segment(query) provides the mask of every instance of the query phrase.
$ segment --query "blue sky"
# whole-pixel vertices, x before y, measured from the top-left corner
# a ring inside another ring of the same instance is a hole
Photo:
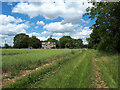
[[[88,28],[94,24],[96,19],[92,20],[89,19],[88,16],[83,17],[86,11],[84,10],[88,7],[92,7],[92,5],[84,1],[84,6],[80,0],[80,2],[76,2],[71,0],[67,1],[64,3],[64,0],[49,0],[43,1],[45,0],[41,0],[38,2],[2,2],[2,13],[0,16],[0,27],[1,25],[0,32],[0,37],[2,38],[1,45],[2,46],[4,45],[5,41],[10,45],[13,45],[13,39],[16,34],[21,33],[25,33],[30,36],[34,35],[35,36],[41,40],[46,40],[51,34],[55,39],[59,40],[62,36],[67,35],[71,36],[71,37],[76,39],[80,38],[82,39],[84,44],[87,44],[86,38],[88,38],[91,32],[93,31]]]

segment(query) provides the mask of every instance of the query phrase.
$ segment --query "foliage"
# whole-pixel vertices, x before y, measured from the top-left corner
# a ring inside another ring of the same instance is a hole
[[[37,38],[35,37],[37,36],[33,36],[29,38],[29,47],[36,48],[40,48],[41,47],[41,43],[39,39]]]
[[[82,48],[88,48],[88,45],[86,44],[84,44]]]
[[[19,33],[21,34],[17,34],[14,38],[14,47],[17,48],[28,48],[29,42],[29,36],[23,33]]]
[[[10,46],[6,43],[4,46],[4,48],[9,48]]]
[[[98,31],[93,29],[93,33],[90,34],[90,38],[87,38],[87,40],[89,43],[88,44],[88,48],[92,48],[96,49],[98,44],[100,43],[100,39],[99,32]]]
[[[82,39],[72,39],[73,47],[76,48],[83,48],[83,43]]]
[[[30,47],[35,48],[41,48],[41,43],[39,39],[37,38],[36,37],[36,36],[29,37],[29,36],[23,33],[19,33],[21,34],[17,34],[14,38],[14,48],[26,48]]]
[[[60,48],[67,48],[71,47],[72,43],[72,38],[69,36],[63,36],[63,37],[59,39],[59,44]]]
[[[89,12],[84,15],[90,15],[90,17],[88,18],[95,19],[93,18],[97,17],[96,23],[92,25],[91,29],[93,29],[93,33],[91,34],[89,39],[87,39],[89,43],[88,46],[88,47],[93,48],[98,48],[96,49],[110,52],[120,52],[120,16],[119,18],[120,12],[119,13],[120,9],[120,2],[92,2],[94,6],[95,7],[89,8],[88,8],[85,10]]]
[[[60,38],[59,41],[59,47],[62,48],[82,48],[83,47],[83,43],[82,39],[74,39],[69,36],[64,36]]]

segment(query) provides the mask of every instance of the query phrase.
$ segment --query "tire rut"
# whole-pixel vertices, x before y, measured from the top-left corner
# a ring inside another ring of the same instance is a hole
[[[100,72],[101,69],[100,68],[96,63],[97,59],[96,60],[93,56],[92,61],[92,63],[94,68],[93,72],[95,76],[92,75],[92,84],[91,85],[96,88],[109,88],[105,82],[104,81],[103,79],[102,81],[102,74]]]

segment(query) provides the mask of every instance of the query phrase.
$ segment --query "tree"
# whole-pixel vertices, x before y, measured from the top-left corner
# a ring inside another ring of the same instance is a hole
[[[72,38],[69,36],[63,36],[63,37],[59,39],[59,47],[62,48],[71,47],[72,45]]]
[[[73,48],[82,48],[83,47],[83,43],[82,39],[72,39],[72,44],[73,42],[72,46],[73,44]]]
[[[96,49],[98,45],[100,42],[99,30],[97,30],[93,29],[93,31],[90,35],[90,38],[85,39],[88,41],[88,48],[92,48]]]
[[[4,48],[9,48],[9,45],[6,43],[4,46]]]
[[[63,36],[63,37],[59,39],[59,44],[60,48],[82,48],[83,47],[83,43],[82,39],[74,39],[69,36]]]
[[[14,47],[17,48],[28,48],[29,42],[29,36],[23,33],[19,33],[21,34],[17,34],[14,38],[14,42],[12,43],[14,43]]]
[[[89,12],[84,15],[90,15],[90,17],[88,18],[95,19],[93,18],[97,17],[96,23],[92,25],[93,33],[91,34],[89,39],[87,39],[89,43],[88,45],[92,47],[93,49],[94,47],[97,48],[99,50],[101,50],[109,52],[120,52],[120,16],[119,18],[120,12],[119,13],[120,9],[120,2],[92,2],[94,6],[95,7],[89,8],[88,8],[85,10]]]
[[[33,36],[29,38],[29,47],[36,48],[41,48],[41,43],[39,39],[37,38],[35,37],[37,36]]]

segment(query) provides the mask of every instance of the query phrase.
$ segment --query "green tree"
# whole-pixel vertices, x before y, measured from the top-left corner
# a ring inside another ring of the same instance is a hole
[[[69,36],[63,36],[63,37],[59,39],[59,44],[60,48],[82,48],[83,47],[83,43],[82,39],[74,39]]]
[[[70,47],[68,48],[72,47],[72,38],[69,36],[63,36],[63,37],[59,39],[59,47],[61,48],[63,48]]]
[[[72,39],[72,44],[73,42],[72,46],[73,44],[73,48],[82,48],[83,47],[83,43],[82,39]]]
[[[13,47],[18,48],[28,48],[29,42],[29,36],[23,33],[19,33],[21,34],[17,34],[14,38],[14,43],[13,41],[14,45]]]
[[[29,47],[36,48],[41,48],[41,43],[39,39],[37,38],[35,37],[37,36],[33,36],[29,38]]]
[[[99,30],[97,30],[93,29],[93,31],[90,35],[90,38],[85,39],[88,41],[88,48],[92,48],[96,49],[98,45],[100,42]]]
[[[9,48],[9,45],[6,43],[4,46],[4,48]]]
[[[93,2],[91,3],[95,6],[91,8],[88,8],[85,10],[89,12],[84,15],[90,15],[90,17],[88,18],[95,19],[93,18],[97,17],[96,22],[94,25],[92,25],[91,29],[93,29],[93,33],[91,34],[89,39],[87,39],[89,43],[88,45],[92,47],[92,48],[96,48],[100,50],[111,52],[120,52],[120,15],[119,17],[120,13],[120,2]]]
[[[68,41],[65,45],[65,48],[69,48],[70,47],[70,43]]]

